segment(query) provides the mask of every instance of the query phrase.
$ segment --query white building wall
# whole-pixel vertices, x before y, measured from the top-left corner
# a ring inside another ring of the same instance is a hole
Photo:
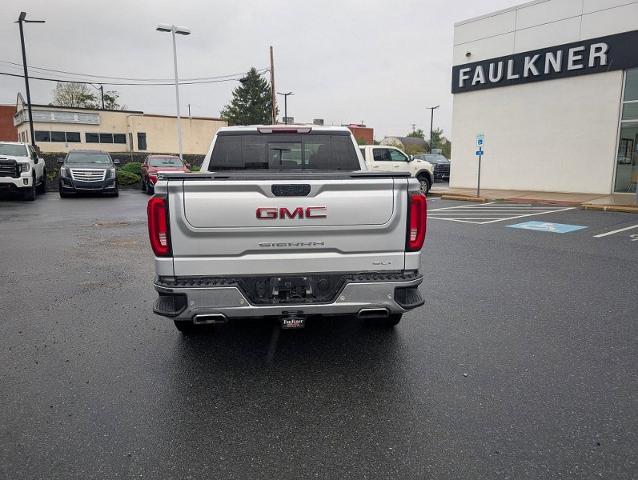
[[[623,72],[617,71],[455,94],[454,99],[452,133],[452,168],[450,186],[458,188],[471,188],[476,186],[477,161],[475,155],[475,135],[483,132],[487,138],[481,180],[482,187],[489,188],[598,193],[610,193],[612,189]],[[457,65],[638,29],[638,0],[537,0],[506,10],[458,23],[455,27],[453,62]]]
[[[599,74],[463,93],[455,96],[453,115],[454,124],[451,181],[451,187],[464,188],[476,187],[478,161],[474,154],[476,133],[484,133],[486,146],[482,164],[481,184],[482,188],[593,193],[607,193],[611,191],[614,166],[622,80],[621,70]]]

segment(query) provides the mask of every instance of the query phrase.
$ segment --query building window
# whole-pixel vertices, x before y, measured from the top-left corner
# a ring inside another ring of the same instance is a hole
[[[137,135],[138,150],[147,150],[146,133],[144,132],[138,132]]]
[[[51,131],[50,134],[51,134],[50,139],[51,142],[62,142],[62,143],[66,142],[66,137],[65,132],[61,131]]]
[[[69,143],[81,143],[81,141],[80,132],[66,132],[66,141]]]
[[[615,192],[635,192],[638,184],[638,68],[625,71],[625,83],[623,96],[622,115],[620,125],[620,132],[616,163]]]
[[[100,133],[99,136],[99,142],[102,143],[106,144],[107,143],[113,143],[113,134],[109,133]]]
[[[90,143],[113,144],[114,143],[126,144],[126,134],[110,133],[90,133],[86,132],[85,135],[86,142]]]
[[[37,142],[50,142],[51,140],[50,132],[48,131],[34,131],[36,143]]]

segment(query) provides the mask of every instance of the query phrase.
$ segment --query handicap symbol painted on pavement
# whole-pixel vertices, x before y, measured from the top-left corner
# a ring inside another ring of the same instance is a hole
[[[556,223],[548,222],[531,221],[512,225],[508,225],[507,227],[521,229],[539,231],[555,233],[567,233],[587,228],[587,226],[573,225]]]

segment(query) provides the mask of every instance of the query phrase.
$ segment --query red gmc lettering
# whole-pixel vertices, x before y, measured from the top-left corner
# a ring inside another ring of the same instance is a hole
[[[312,206],[304,208],[302,207],[297,207],[291,210],[285,207],[275,208],[277,207],[260,207],[256,209],[256,218],[263,220],[284,219],[323,218],[327,218],[327,207],[323,206]]]
[[[257,208],[256,213],[256,218],[259,219],[274,219],[278,218],[278,213],[277,208],[259,207],[261,208]]]
[[[288,218],[292,219],[296,217],[301,218],[299,219],[304,218],[304,214],[303,209],[304,208],[300,207],[295,208],[293,212],[290,212],[287,208],[283,207],[279,209],[279,215],[280,219],[284,219]]]
[[[306,210],[306,218],[326,218],[327,216],[327,207],[323,206],[316,206],[312,207],[307,207]]]

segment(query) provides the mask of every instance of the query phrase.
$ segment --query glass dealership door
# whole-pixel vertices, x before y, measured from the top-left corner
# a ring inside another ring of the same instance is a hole
[[[619,140],[616,161],[616,174],[614,191],[619,192],[632,193],[636,191],[638,180],[638,68],[626,71],[625,84],[623,98]]]

